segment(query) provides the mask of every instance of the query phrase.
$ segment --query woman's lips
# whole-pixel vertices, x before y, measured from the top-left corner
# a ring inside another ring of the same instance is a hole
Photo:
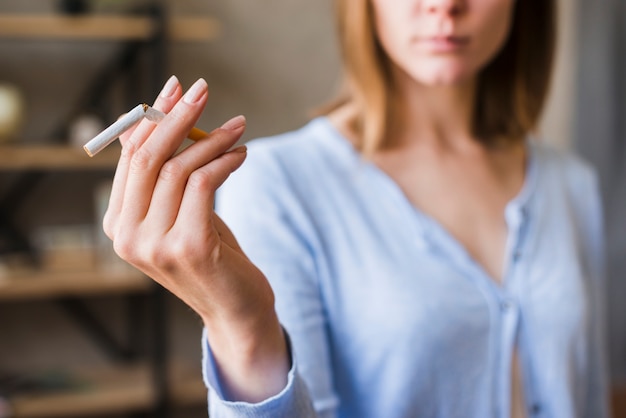
[[[468,46],[470,41],[470,38],[466,36],[428,36],[424,37],[420,37],[416,38],[417,46],[431,53],[451,53],[458,52]]]

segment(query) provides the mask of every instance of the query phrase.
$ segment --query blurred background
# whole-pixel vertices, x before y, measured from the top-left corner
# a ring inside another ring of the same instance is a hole
[[[201,76],[209,82],[210,102],[198,125],[208,131],[234,115],[245,114],[249,123],[243,141],[296,128],[306,122],[314,108],[332,97],[339,84],[340,71],[332,14],[332,1],[268,0],[259,3],[241,0],[132,0],[44,0],[33,2],[2,0],[0,4],[0,417],[96,416],[206,417],[205,392],[200,380],[200,322],[186,307],[115,258],[99,226],[119,147],[114,146],[90,160],[80,149],[84,142],[138,102],[152,102],[166,78],[175,73],[186,88]],[[563,0],[559,2],[559,47],[552,91],[539,134],[553,145],[578,152],[598,167],[602,178],[608,228],[609,288],[608,300],[611,371],[616,395],[626,381],[626,310],[620,300],[626,289],[623,276],[626,268],[623,210],[626,206],[624,159],[626,72],[626,0]],[[618,408],[625,401],[615,397]]]

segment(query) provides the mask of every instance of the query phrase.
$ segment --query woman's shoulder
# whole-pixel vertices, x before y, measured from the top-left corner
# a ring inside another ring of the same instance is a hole
[[[579,202],[590,199],[594,196],[599,196],[600,190],[599,178],[596,169],[592,164],[573,149],[558,147],[540,139],[532,139],[532,152],[535,160],[536,170],[539,174],[541,187],[550,193],[555,192],[557,188],[567,190],[567,195]]]
[[[571,148],[558,147],[542,139],[532,138],[530,141],[534,156],[543,171],[547,171],[553,174],[559,173],[568,178],[575,180],[582,177],[596,177],[596,171],[592,164]]]
[[[323,152],[327,152],[329,147],[337,146],[337,134],[327,117],[318,117],[309,121],[300,128],[274,135],[255,138],[247,143],[250,155],[261,155],[267,158],[287,158],[291,160],[308,159],[312,154],[316,155]]]
[[[317,117],[298,129],[276,135],[256,138],[247,143],[248,150],[246,159],[240,168],[230,175],[225,187],[231,189],[247,190],[251,193],[263,193],[269,190],[274,193],[282,193],[288,189],[292,191],[305,190],[310,194],[323,185],[336,180],[336,174],[345,169],[355,157],[352,151],[327,118]]]
[[[328,170],[329,166],[339,167],[349,163],[355,158],[355,154],[348,143],[335,129],[327,117],[318,117],[311,120],[298,129],[271,136],[255,138],[247,143],[248,149],[248,156],[240,170],[254,172],[263,171],[266,175],[272,172],[299,178],[306,179],[312,176],[323,176],[336,170]]]

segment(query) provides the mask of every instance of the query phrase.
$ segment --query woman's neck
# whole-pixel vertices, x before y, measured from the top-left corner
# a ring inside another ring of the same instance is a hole
[[[392,147],[434,146],[441,149],[454,149],[459,150],[477,146],[477,142],[472,134],[472,121],[474,114],[474,109],[476,84],[473,80],[459,85],[449,86],[426,86],[406,77],[399,77],[397,84],[397,101],[398,116],[391,122],[396,126],[392,129],[394,138]]]

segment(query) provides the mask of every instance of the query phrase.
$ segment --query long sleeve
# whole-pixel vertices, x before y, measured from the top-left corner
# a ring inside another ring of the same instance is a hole
[[[293,365],[286,388],[274,397],[258,404],[249,404],[223,399],[208,346],[205,350],[204,367],[206,380],[210,390],[210,407],[211,417],[317,417],[311,405],[324,417],[332,417],[336,399],[332,386],[331,370],[326,333],[326,320],[317,278],[314,231],[306,214],[297,199],[297,191],[290,190],[289,179],[282,173],[280,165],[269,153],[259,151],[252,145],[248,158],[243,167],[231,176],[220,190],[217,199],[217,211],[234,233],[245,253],[265,274],[274,290],[278,315],[291,340]]]
[[[588,194],[584,197],[584,201],[588,203],[586,211],[583,215],[587,221],[588,228],[586,232],[587,240],[586,255],[588,260],[590,275],[589,291],[592,307],[590,329],[591,338],[590,340],[589,377],[590,382],[586,400],[587,410],[584,416],[605,417],[612,416],[608,410],[609,400],[608,356],[606,344],[607,334],[606,312],[607,306],[606,293],[605,242],[602,201],[598,179],[595,175],[588,175],[589,187],[583,187],[582,190],[588,190]],[[580,189],[580,184],[576,186]]]
[[[203,376],[205,383],[209,389],[209,417],[214,418],[246,417],[263,418],[286,418],[295,416],[312,417],[316,416],[309,401],[308,391],[304,383],[295,371],[295,361],[289,373],[287,385],[280,393],[261,402],[255,404],[225,400],[222,392],[217,374],[217,368],[209,346],[205,330],[202,337],[203,357]]]

